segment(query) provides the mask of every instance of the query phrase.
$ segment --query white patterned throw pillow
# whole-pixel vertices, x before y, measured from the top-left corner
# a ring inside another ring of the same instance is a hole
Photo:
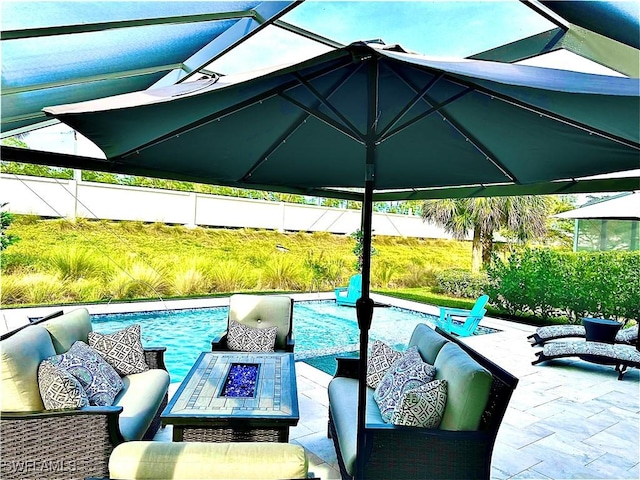
[[[80,408],[89,405],[88,397],[84,389],[77,379],[66,371],[55,366],[49,360],[43,360],[38,367],[38,381],[40,393],[45,409],[49,410],[56,409],[65,409]]]
[[[395,407],[391,417],[390,422],[396,425],[410,426],[428,428],[437,428],[440,424],[446,406],[447,394],[447,380],[434,380],[419,387],[405,392],[399,403]]]
[[[123,387],[122,380],[115,370],[94,350],[82,341],[76,341],[66,353],[50,357],[47,360],[57,367],[66,371],[78,380],[86,392],[90,405],[109,406],[113,404],[115,398]]]
[[[227,336],[227,345],[229,349],[235,351],[258,352],[273,352],[277,333],[277,327],[259,328],[255,328],[230,320]]]
[[[141,340],[141,328],[139,324],[134,324],[122,330],[109,334],[104,334],[96,332],[90,332],[88,335],[89,346],[96,350],[116,371],[119,375],[124,376],[144,372],[150,369],[147,365]]]
[[[367,385],[372,388],[376,388],[382,380],[384,376],[392,365],[402,356],[402,352],[394,349],[383,342],[376,340],[372,346],[371,353],[368,359],[367,366]]]
[[[385,422],[389,422],[396,405],[399,403],[406,391],[419,387],[433,380],[435,376],[436,371],[435,367],[424,362],[415,346],[407,350],[394,364],[385,375],[376,389],[374,393],[374,399],[378,405],[382,416]]]

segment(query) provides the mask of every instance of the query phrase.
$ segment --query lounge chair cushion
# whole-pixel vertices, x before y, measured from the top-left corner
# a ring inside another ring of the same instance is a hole
[[[155,414],[163,400],[170,382],[168,371],[160,369],[151,369],[145,372],[129,375],[123,378],[123,388],[114,401],[114,405],[124,407],[119,419],[119,425],[123,438],[128,441],[141,439],[151,423]]]
[[[38,381],[40,394],[46,410],[57,409],[80,408],[89,405],[89,401],[86,393],[79,381],[65,370],[54,366],[49,360],[43,360],[38,369]]]
[[[92,327],[90,317],[86,309],[77,309],[66,314],[43,322],[41,325],[49,331],[56,353],[59,354],[67,352],[76,341],[81,341],[88,345],[88,334],[92,331]]]
[[[616,336],[616,342],[631,344],[637,342],[639,334],[639,329],[640,325],[636,324],[637,325],[627,328],[623,329],[618,332]]]
[[[256,328],[248,326],[230,319],[228,327],[227,344],[229,350],[249,352],[273,352],[275,344],[278,329],[276,326],[263,328]]]
[[[377,340],[373,344],[367,362],[367,385],[372,388],[377,388],[384,376],[393,364],[402,356],[402,352],[398,351],[381,341]]]
[[[2,377],[2,411],[18,412],[33,411],[42,411],[44,407],[39,391],[37,373],[41,361],[56,354],[48,332],[41,326],[35,325],[24,329],[12,336],[2,341],[0,370]]]
[[[389,422],[396,406],[407,391],[421,386],[433,380],[437,370],[433,366],[423,362],[421,357],[416,347],[411,347],[397,360],[385,375],[375,391],[374,398],[381,412],[381,415],[385,422]]]
[[[328,393],[331,415],[338,434],[337,440],[340,446],[340,450],[347,472],[353,476],[355,469],[357,442],[357,416],[358,394],[358,379],[343,377],[334,377],[329,384]],[[386,425],[374,398],[374,390],[367,387],[365,421],[367,425]]]
[[[122,330],[108,334],[93,332],[88,333],[89,346],[96,350],[116,371],[119,375],[124,376],[131,374],[140,373],[149,370],[148,366],[145,359],[144,351],[141,340],[141,328],[139,324],[134,324]]]
[[[491,373],[466,354],[458,345],[448,342],[440,351],[435,361],[436,373],[436,379],[447,379],[448,385],[447,403],[439,429],[458,431],[473,431],[478,429],[482,415],[488,400],[493,379]]]
[[[182,443],[160,442],[125,442],[114,449],[109,460],[110,478],[134,480],[151,479],[155,480],[176,479],[198,480],[211,479],[257,479],[264,480],[285,478],[296,479],[308,478],[308,459],[303,447],[294,444],[259,442],[222,443],[186,442]]]
[[[418,388],[407,391],[395,408],[391,417],[391,422],[395,425],[399,425],[428,428],[438,428],[445,410],[447,395],[447,380],[434,380]]]
[[[68,352],[47,358],[53,365],[68,372],[78,380],[86,392],[90,405],[111,406],[116,396],[123,386],[122,380],[115,370],[94,350],[82,341],[76,341]]]
[[[528,337],[533,346],[552,340],[573,337],[586,337],[586,328],[582,325],[551,325],[537,328],[535,333]],[[618,331],[615,337],[615,342],[618,343],[632,344],[636,342],[638,338],[638,331],[639,325],[635,325]]]
[[[552,342],[544,345],[542,355],[547,358],[589,355],[604,360],[609,360],[613,363],[619,363],[640,368],[640,352],[635,347],[627,345],[611,344],[595,342],[579,341],[568,341],[566,342]]]

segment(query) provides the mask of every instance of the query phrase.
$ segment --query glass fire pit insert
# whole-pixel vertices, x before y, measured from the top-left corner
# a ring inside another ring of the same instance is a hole
[[[229,372],[223,386],[220,396],[225,397],[237,397],[248,398],[255,397],[256,388],[259,370],[259,364],[236,363],[232,363],[229,369]]]

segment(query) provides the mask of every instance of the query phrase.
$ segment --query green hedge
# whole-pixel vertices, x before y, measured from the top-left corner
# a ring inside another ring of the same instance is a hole
[[[487,277],[485,273],[474,274],[464,269],[445,269],[436,274],[436,289],[439,292],[458,297],[475,299],[483,294],[487,286]]]
[[[567,317],[575,323],[585,316],[593,316],[626,320],[631,319],[640,320],[640,252],[561,252],[545,249],[527,249],[512,255],[507,262],[496,258],[488,270],[489,282],[486,291],[494,305],[514,315],[531,313],[546,319],[557,317]]]

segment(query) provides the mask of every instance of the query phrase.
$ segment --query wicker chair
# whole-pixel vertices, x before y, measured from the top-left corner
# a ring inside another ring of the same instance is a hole
[[[435,329],[447,340],[456,343],[477,362],[491,373],[493,378],[488,401],[482,415],[479,429],[475,431],[454,431],[398,426],[390,424],[368,423],[365,429],[365,456],[363,478],[370,479],[419,479],[429,478],[440,479],[490,479],[492,453],[498,431],[512,394],[518,383],[518,379],[469,347],[439,329]],[[335,376],[357,378],[359,359],[349,358],[337,358],[338,366]],[[329,409],[328,435],[333,439],[343,480],[353,478],[347,471],[341,453],[335,425]]]
[[[275,343],[275,351],[293,352],[295,345],[293,334],[293,298],[286,296],[268,296],[240,294],[230,296],[228,322],[235,321],[247,326],[254,328],[278,327]],[[227,331],[212,340],[212,351],[227,351]]]
[[[119,416],[124,408],[120,406],[90,406],[78,409],[51,410],[20,412],[22,411],[1,411],[0,416],[0,452],[2,459],[2,468],[0,474],[1,479],[23,479],[28,478],[49,479],[84,479],[91,476],[104,477],[108,476],[108,462],[112,451],[116,446],[124,441],[119,426]],[[166,369],[164,362],[165,347],[144,349],[145,358],[150,369]],[[167,403],[166,394],[143,438],[152,439],[160,425],[160,415]],[[8,339],[15,334],[26,335],[32,327],[27,327],[2,336],[2,340]]]

